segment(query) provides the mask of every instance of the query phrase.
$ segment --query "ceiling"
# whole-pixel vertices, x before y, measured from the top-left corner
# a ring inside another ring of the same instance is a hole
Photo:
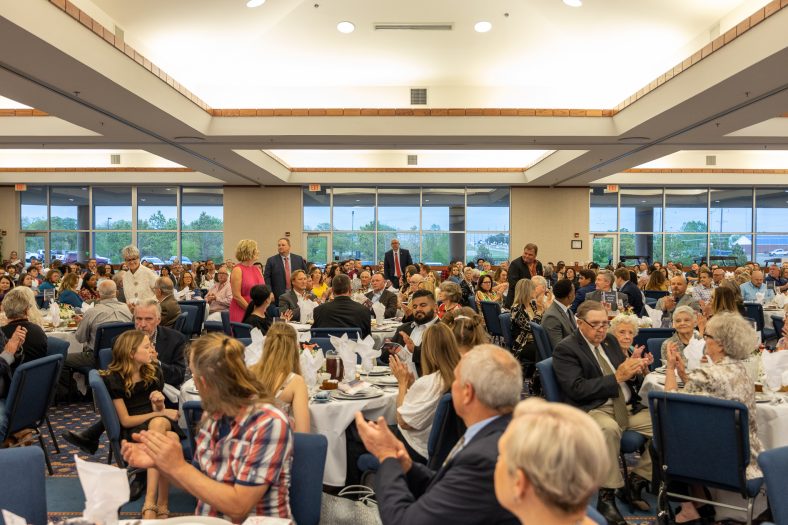
[[[135,0],[30,0],[24,3],[0,0],[0,183],[32,181],[28,168],[105,167],[109,154],[123,152],[118,170],[138,168],[134,181],[160,181],[166,170],[187,167],[201,183],[244,185],[302,184],[310,182],[359,184],[359,170],[365,183],[503,184],[571,187],[599,183],[655,184],[655,170],[664,184],[788,184],[788,117],[788,50],[788,10],[769,0],[585,0],[583,7],[572,9],[559,0],[506,1],[502,0],[396,0],[269,0],[257,9],[246,8],[244,0]],[[375,23],[448,23],[451,31],[375,31]],[[411,106],[409,96],[411,87],[428,89],[426,106]],[[345,35],[335,29],[338,21],[353,21],[357,30]],[[479,21],[491,21],[492,31],[477,34],[472,27]],[[78,182],[108,179],[85,171]],[[177,183],[190,175],[177,172],[164,181]],[[419,156],[416,166],[407,164],[408,154]]]

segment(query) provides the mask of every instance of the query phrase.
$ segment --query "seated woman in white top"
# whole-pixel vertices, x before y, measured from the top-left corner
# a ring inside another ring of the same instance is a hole
[[[436,323],[424,332],[421,345],[421,376],[417,380],[402,362],[395,355],[389,359],[392,372],[398,380],[399,388],[397,399],[397,430],[403,439],[411,457],[415,461],[426,463],[427,457],[427,445],[438,403],[442,395],[450,390],[454,377],[454,370],[460,359],[460,355],[455,338],[450,328],[442,323]]]
[[[301,375],[299,345],[296,331],[289,323],[273,323],[267,331],[263,348],[263,356],[259,362],[252,366],[251,371],[274,396],[277,406],[290,418],[292,431],[308,433],[310,429],[310,416],[308,406],[309,397],[305,381]]]

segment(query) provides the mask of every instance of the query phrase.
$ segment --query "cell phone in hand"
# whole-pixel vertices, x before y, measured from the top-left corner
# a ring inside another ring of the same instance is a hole
[[[403,347],[399,344],[391,341],[387,341],[381,346],[381,350],[389,353],[390,354],[397,354]]]

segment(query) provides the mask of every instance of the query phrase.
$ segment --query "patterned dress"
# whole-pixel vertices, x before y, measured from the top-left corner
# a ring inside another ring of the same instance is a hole
[[[758,435],[754,385],[743,363],[725,356],[719,363],[700,367],[688,373],[688,380],[682,393],[701,395],[721,399],[740,402],[747,406],[749,423],[750,461],[746,471],[747,480],[764,476],[757,464],[757,458],[763,447]]]
[[[511,311],[512,329],[512,352],[521,364],[531,364],[535,362],[537,358],[537,350],[533,335],[529,323],[534,322],[541,325],[542,313],[535,313],[533,319],[529,314],[526,307],[518,304],[513,306]]]

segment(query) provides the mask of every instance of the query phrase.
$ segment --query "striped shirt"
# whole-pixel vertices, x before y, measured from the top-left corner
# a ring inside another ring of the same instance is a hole
[[[290,483],[290,471],[292,460],[293,438],[287,417],[273,405],[261,403],[244,408],[238,416],[232,419],[228,417],[207,420],[201,427],[196,438],[194,465],[212,479],[231,485],[236,484],[250,486],[269,485],[268,489],[249,515],[260,516],[291,518],[288,494]],[[196,510],[197,515],[217,517],[225,517],[222,513],[200,500]]]

